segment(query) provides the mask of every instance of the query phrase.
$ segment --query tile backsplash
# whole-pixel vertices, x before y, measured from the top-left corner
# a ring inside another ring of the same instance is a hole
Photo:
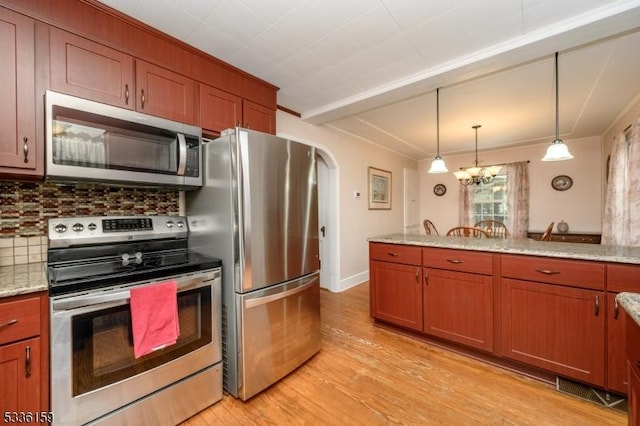
[[[49,218],[82,216],[119,215],[179,215],[179,191],[170,189],[126,188],[87,184],[74,184],[7,182],[0,182],[0,265],[11,265],[46,261],[47,237],[47,222]]]

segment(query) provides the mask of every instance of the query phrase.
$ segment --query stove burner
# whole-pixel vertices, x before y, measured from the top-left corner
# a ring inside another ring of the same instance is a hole
[[[197,262],[198,258],[192,255],[191,256],[187,253],[177,253],[179,254],[166,255],[152,258],[144,260],[143,266],[151,268],[158,267],[163,267],[183,264]]]

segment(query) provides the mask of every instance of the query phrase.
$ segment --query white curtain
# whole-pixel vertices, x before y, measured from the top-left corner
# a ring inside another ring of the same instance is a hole
[[[473,226],[474,209],[473,202],[473,189],[474,185],[465,185],[459,184],[459,226]]]
[[[529,187],[528,162],[524,161],[515,163],[506,164],[507,184],[507,221],[506,225],[510,236],[514,238],[527,238],[527,234],[529,226]]]
[[[631,125],[630,129],[615,137],[612,151],[609,162],[609,170],[601,244],[605,245],[640,246],[640,117]]]

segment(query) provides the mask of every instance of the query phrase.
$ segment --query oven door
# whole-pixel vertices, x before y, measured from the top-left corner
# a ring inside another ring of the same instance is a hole
[[[133,352],[132,333],[129,298],[130,288],[149,283],[139,283],[126,287],[98,290],[83,294],[51,298],[51,395],[52,409],[56,414],[56,424],[83,424],[104,415],[200,371],[220,361],[221,357],[220,335],[221,273],[219,269],[200,273],[168,278],[178,283],[178,309],[180,336],[176,344],[136,359]]]

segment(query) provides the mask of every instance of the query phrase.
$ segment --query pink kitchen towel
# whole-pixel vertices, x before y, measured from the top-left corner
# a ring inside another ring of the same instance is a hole
[[[157,350],[176,343],[179,335],[179,327],[177,301],[177,283],[173,280],[130,289],[130,304],[135,359]]]

